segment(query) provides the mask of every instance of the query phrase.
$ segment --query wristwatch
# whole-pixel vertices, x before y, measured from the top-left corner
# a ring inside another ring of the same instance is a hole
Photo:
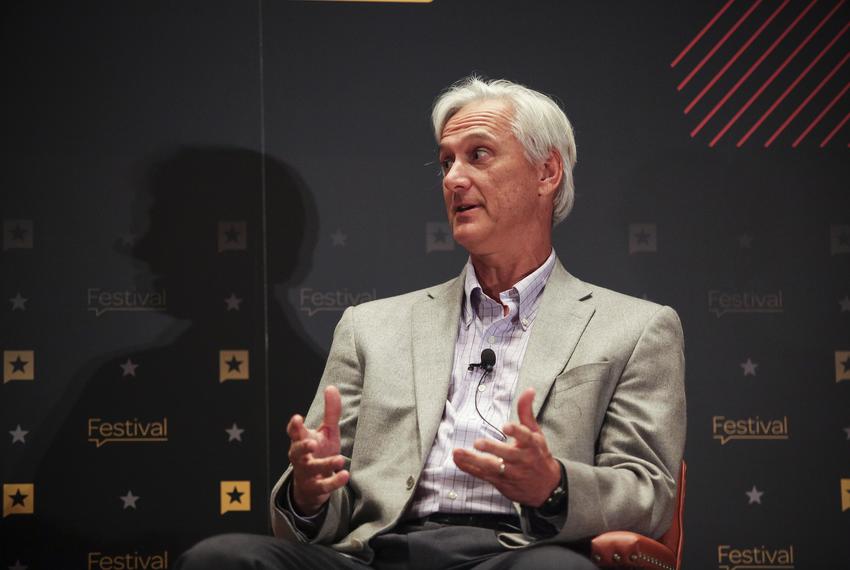
[[[566,510],[568,496],[567,491],[567,481],[565,468],[561,462],[559,462],[561,478],[558,484],[543,504],[536,509],[538,514],[544,517],[551,517],[562,513]]]

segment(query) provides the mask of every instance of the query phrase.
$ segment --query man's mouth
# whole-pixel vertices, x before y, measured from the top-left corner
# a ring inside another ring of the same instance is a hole
[[[465,212],[478,207],[477,205],[462,205],[457,207],[456,207],[455,211],[459,213]]]

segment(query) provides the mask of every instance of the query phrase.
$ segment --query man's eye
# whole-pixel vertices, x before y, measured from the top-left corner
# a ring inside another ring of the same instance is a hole
[[[471,156],[473,160],[478,160],[482,158],[484,156],[488,154],[487,150],[483,148],[476,148],[476,149],[472,151]]]
[[[446,173],[451,167],[453,163],[453,159],[448,158],[440,160],[440,165],[443,173]]]

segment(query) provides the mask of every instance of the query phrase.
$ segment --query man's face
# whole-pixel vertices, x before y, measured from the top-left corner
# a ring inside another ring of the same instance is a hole
[[[518,243],[538,236],[542,222],[544,231],[549,231],[549,221],[539,192],[541,169],[531,164],[525,156],[523,147],[511,131],[512,107],[501,100],[482,100],[467,104],[447,121],[442,133],[439,146],[439,159],[443,174],[443,191],[446,208],[454,239],[472,254],[487,255],[516,249]]]

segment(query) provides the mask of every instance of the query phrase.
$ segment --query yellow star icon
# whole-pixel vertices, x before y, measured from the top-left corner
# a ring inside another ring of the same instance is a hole
[[[35,358],[33,350],[3,350],[3,382],[6,383],[13,381],[34,381]]]
[[[34,484],[30,483],[3,483],[3,517],[20,514],[33,514],[34,510]]]
[[[219,350],[219,378],[220,382],[224,382],[232,380],[240,380],[247,381],[249,378],[249,350]]]
[[[221,514],[232,511],[251,511],[251,481],[220,481],[220,504]]]
[[[841,508],[842,512],[850,510],[850,478],[844,478],[840,480],[841,492]]]
[[[842,382],[840,381],[850,380],[850,351],[835,351],[835,362],[836,382]]]

